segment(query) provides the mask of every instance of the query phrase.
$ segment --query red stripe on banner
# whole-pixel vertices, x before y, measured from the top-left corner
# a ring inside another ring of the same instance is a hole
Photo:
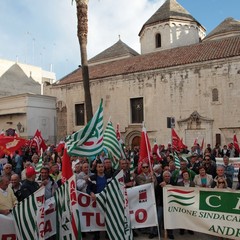
[[[187,191],[176,189],[170,189],[167,191],[171,192],[175,192],[179,193],[186,194],[194,192],[195,191]]]
[[[71,221],[73,232],[76,240],[77,238],[78,240],[78,229],[77,228],[75,218],[73,213],[72,216],[72,221]]]

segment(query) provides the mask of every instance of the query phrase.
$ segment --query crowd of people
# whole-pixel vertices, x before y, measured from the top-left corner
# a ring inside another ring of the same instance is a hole
[[[148,183],[154,183],[156,203],[158,216],[159,228],[155,227],[140,229],[141,234],[148,234],[148,238],[151,239],[158,236],[158,231],[164,229],[163,214],[163,187],[167,185],[172,185],[186,187],[225,188],[240,190],[240,171],[238,174],[238,183],[236,186],[233,181],[234,173],[234,168],[228,158],[239,155],[232,144],[226,145],[222,149],[217,145],[212,150],[209,143],[203,152],[198,145],[191,148],[191,152],[184,148],[180,153],[173,150],[171,144],[166,148],[162,145],[159,146],[159,154],[153,152],[150,159],[139,161],[139,148],[134,148],[133,150],[125,149],[126,157],[119,160],[117,169],[113,168],[112,161],[104,151],[95,159],[91,161],[85,157],[71,156],[72,169],[76,177],[77,189],[90,195],[94,201],[96,198],[96,194],[101,192],[118,172],[123,169],[125,187],[127,188]],[[17,150],[13,156],[3,156],[0,160],[1,165],[0,186],[0,214],[8,215],[16,204],[29,196],[42,186],[45,186],[45,199],[51,198],[58,187],[62,184],[61,180],[62,160],[63,151],[57,152],[55,146],[51,146],[44,152],[42,157],[43,163],[38,173],[36,169],[39,163],[40,155],[33,149],[25,149],[21,155]],[[173,230],[167,230],[168,239],[174,239],[174,234]],[[100,240],[100,232],[94,232],[93,240]],[[216,164],[216,157],[222,157],[223,161],[221,165]],[[181,166],[176,168],[176,154]],[[185,234],[186,230],[180,229],[179,232],[181,235]],[[138,231],[133,231],[134,236],[138,237]],[[187,230],[189,234],[194,235],[193,231]],[[107,232],[104,238],[108,239]],[[130,162],[133,158],[133,163]]]

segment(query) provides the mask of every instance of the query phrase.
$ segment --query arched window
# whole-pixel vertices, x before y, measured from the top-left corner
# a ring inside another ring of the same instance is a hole
[[[160,48],[161,46],[161,34],[159,33],[157,34],[156,34],[155,38],[156,48]]]
[[[215,89],[212,89],[212,100],[213,102],[217,102],[219,99],[218,89],[217,88],[213,88]]]

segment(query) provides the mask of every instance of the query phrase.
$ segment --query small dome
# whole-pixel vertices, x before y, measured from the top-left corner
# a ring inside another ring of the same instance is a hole
[[[221,23],[212,31],[203,39],[203,41],[214,40],[220,39],[226,37],[235,36],[239,36],[240,34],[240,21],[236,20],[232,18],[227,18]]]

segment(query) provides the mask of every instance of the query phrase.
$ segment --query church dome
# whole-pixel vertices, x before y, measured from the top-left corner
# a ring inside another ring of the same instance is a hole
[[[234,19],[230,17],[231,18],[227,18],[221,23],[212,31],[205,37],[203,41],[214,40],[221,39],[226,37],[235,36],[239,36],[240,34],[240,21]]]
[[[164,4],[145,22],[139,34],[141,46],[141,54],[143,54],[160,51],[193,44],[198,43],[205,37],[205,28],[183,7],[175,0],[166,0]]]

